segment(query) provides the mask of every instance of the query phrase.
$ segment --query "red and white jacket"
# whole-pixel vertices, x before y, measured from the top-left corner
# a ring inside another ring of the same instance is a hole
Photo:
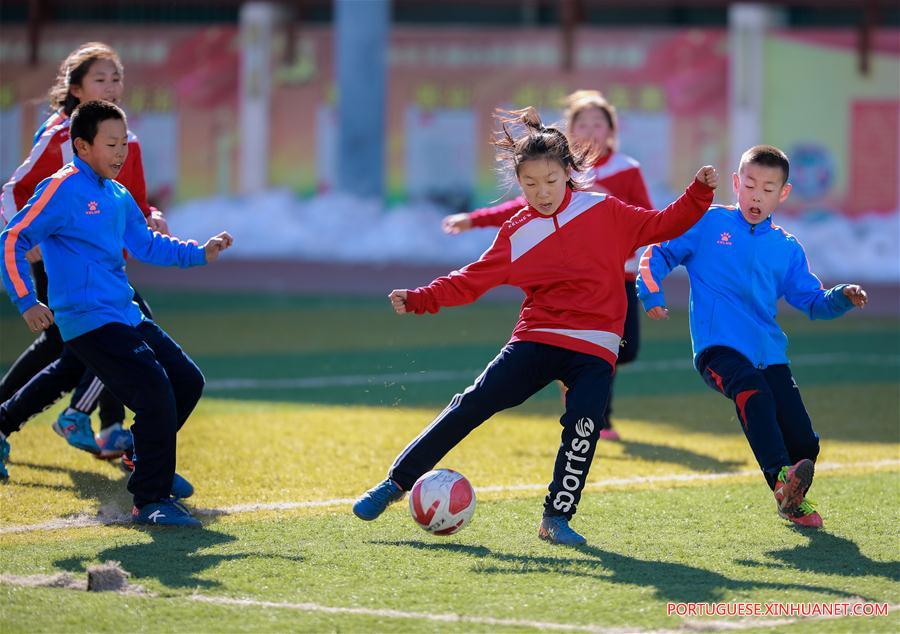
[[[598,356],[615,366],[619,350],[627,306],[624,284],[624,264],[639,246],[675,238],[685,232],[701,218],[713,200],[713,190],[695,179],[682,196],[661,212],[628,205],[613,197],[598,193],[567,191],[563,202],[553,215],[546,216],[527,206],[502,225],[491,247],[475,262],[408,293],[405,307],[416,314],[437,312],[441,307],[470,303],[492,288],[504,284],[520,287],[526,295],[511,341],[533,341]]]
[[[72,161],[74,155],[69,135],[70,118],[60,111],[51,115],[42,127],[43,131],[35,141],[29,155],[3,187],[0,202],[1,225],[5,225],[27,202],[33,195],[38,184],[58,171],[66,164]],[[146,217],[156,210],[148,204],[140,146],[137,136],[128,130],[128,154],[116,180],[128,189]]]
[[[588,173],[594,180],[593,191],[609,194],[628,204],[647,209],[653,208],[638,161],[625,154],[613,151],[600,158],[592,167]],[[523,195],[495,206],[475,210],[469,214],[473,227],[483,227],[500,226],[528,204]],[[625,263],[626,278],[633,281],[637,273],[639,260],[636,253]]]

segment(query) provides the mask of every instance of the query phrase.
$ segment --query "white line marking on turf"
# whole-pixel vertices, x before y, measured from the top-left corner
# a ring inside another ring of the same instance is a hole
[[[742,478],[760,475],[758,470],[743,470],[732,472],[671,474],[611,478],[598,482],[588,483],[585,488],[590,490],[649,483],[711,481],[729,478]],[[264,503],[248,503],[209,509],[199,508],[193,509],[194,515],[207,516],[218,516],[253,512],[287,510],[348,505],[354,502],[355,498],[332,498],[334,499]],[[29,532],[89,527],[130,523],[129,515],[104,512],[98,516],[79,515],[73,517],[56,519],[37,524],[0,526],[0,534]],[[821,463],[816,465],[816,472],[831,471],[843,469],[866,468],[877,469],[900,466],[900,459],[886,459],[882,460],[850,463]],[[476,487],[476,492],[544,491],[549,485],[543,484],[493,485]]]
[[[251,378],[208,379],[205,388],[212,391],[228,391],[244,389],[313,389],[401,383],[426,383],[474,379],[483,369],[465,370],[425,370],[415,373],[395,373],[261,379]],[[840,353],[814,353],[795,355],[792,360],[793,366],[822,366],[836,364],[891,366],[900,365],[900,356],[892,355]],[[694,371],[689,358],[641,361],[622,366],[621,371],[627,373],[662,372],[677,370]]]
[[[851,614],[772,619],[710,620],[685,619],[678,629],[652,630],[630,627],[564,623],[442,613],[409,612],[395,609],[328,606],[309,602],[297,603],[267,601],[245,598],[217,597],[196,593],[187,597],[190,601],[223,606],[270,608],[340,615],[368,616],[380,618],[415,620],[445,623],[468,623],[480,625],[537,629],[543,631],[587,632],[595,634],[682,634],[686,631],[736,631],[748,629],[779,627],[805,621],[831,620],[855,616]],[[83,591],[87,588],[87,580],[76,578],[68,572],[54,575],[35,575],[28,577],[9,575],[0,575],[0,584],[21,587],[50,587]],[[139,586],[133,586],[130,590],[118,591],[117,594],[138,595],[156,599],[156,595],[146,592]],[[888,605],[888,613],[896,611],[900,604]],[[847,603],[860,604],[865,602],[859,599]],[[167,600],[178,599],[170,596]]]
[[[334,607],[311,603],[288,603],[219,597],[195,594],[190,597],[193,601],[230,606],[276,608],[332,614],[344,614],[399,619],[408,619],[447,623],[468,623],[482,625],[518,627],[524,627],[543,630],[589,632],[604,634],[634,632],[634,628],[611,628],[588,625],[582,625],[512,619],[508,619],[452,614],[409,612],[390,609],[351,607]]]
[[[230,606],[272,608],[331,614],[343,614],[386,618],[418,620],[445,623],[468,623],[482,625],[527,628],[542,630],[584,632],[599,634],[682,634],[686,631],[734,631],[750,629],[778,627],[801,622],[847,618],[853,615],[828,615],[775,619],[745,619],[737,621],[717,620],[704,621],[698,620],[685,620],[682,626],[676,629],[650,630],[632,627],[571,624],[563,623],[441,613],[410,612],[390,609],[327,606],[314,603],[294,603],[265,601],[242,598],[214,597],[195,593],[190,600],[211,604]],[[899,605],[888,605],[889,613],[895,611]],[[864,603],[860,600],[854,603]]]

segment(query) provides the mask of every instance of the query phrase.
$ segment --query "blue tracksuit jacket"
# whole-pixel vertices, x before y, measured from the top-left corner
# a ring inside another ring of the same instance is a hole
[[[786,351],[788,339],[775,320],[778,300],[782,298],[812,319],[830,319],[840,316],[852,308],[852,303],[842,292],[843,284],[826,291],[817,277],[810,272],[805,252],[796,238],[768,219],[754,226],[747,222],[736,207],[712,206],[700,221],[679,238],[647,247],[642,256],[637,283],[638,295],[646,310],[666,304],[660,283],[677,265],[685,265],[690,279],[691,293],[689,318],[695,364],[698,354],[712,346],[727,346],[740,352],[758,368],[789,363]]]
[[[144,317],[133,299],[134,292],[126,277],[123,247],[140,260],[159,265],[195,266],[207,263],[202,247],[151,231],[141,211],[126,188],[115,181],[100,178],[87,163],[76,157],[73,162],[39,184],[32,198],[10,221],[0,238],[3,254],[0,270],[6,290],[21,314],[37,302],[24,253],[40,243],[49,283],[49,303],[62,336],[66,341],[109,323],[116,322],[136,326]]]

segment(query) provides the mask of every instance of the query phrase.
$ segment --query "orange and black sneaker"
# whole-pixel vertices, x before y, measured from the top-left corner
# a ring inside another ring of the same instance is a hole
[[[778,507],[779,512],[789,513],[795,511],[803,501],[806,493],[812,483],[814,472],[814,463],[808,459],[802,459],[791,467],[785,465],[779,472],[774,490],[774,494]]]
[[[809,528],[820,528],[824,525],[822,518],[816,510],[814,502],[808,498],[804,498],[802,502],[792,511],[786,512],[779,510],[778,512],[781,517],[801,526]]]

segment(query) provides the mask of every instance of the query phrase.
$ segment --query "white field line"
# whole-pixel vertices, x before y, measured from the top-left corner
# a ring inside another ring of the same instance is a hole
[[[700,631],[737,631],[751,629],[780,627],[800,622],[839,619],[851,616],[817,616],[773,619],[711,620],[685,620],[678,629],[653,630],[631,627],[571,624],[552,622],[440,613],[411,612],[389,609],[326,606],[314,603],[294,603],[263,601],[243,598],[214,597],[195,593],[190,600],[216,605],[283,609],[330,614],[366,616],[384,618],[418,620],[430,622],[472,624],[505,627],[530,628],[545,631],[584,632],[596,634],[681,634]],[[888,605],[888,612],[895,612],[900,605]]]
[[[308,602],[298,603],[266,601],[246,598],[217,597],[196,593],[186,598],[191,601],[227,607],[277,609],[337,615],[365,616],[389,619],[401,619],[441,623],[468,624],[535,629],[541,631],[584,632],[595,634],[684,634],[684,632],[720,631],[737,631],[749,629],[782,627],[803,621],[814,621],[847,618],[852,615],[832,615],[771,619],[711,620],[685,619],[677,629],[649,630],[641,628],[617,626],[613,627],[588,624],[578,624],[443,613],[414,612],[382,608],[343,607],[329,606]],[[31,577],[18,577],[0,574],[0,584],[24,587],[51,587],[80,590],[86,589],[86,581],[72,578],[67,572],[62,575],[38,575]],[[895,612],[900,605],[888,605],[888,613]],[[159,600],[157,596],[147,593],[139,593],[152,599]],[[862,599],[846,603],[862,604]],[[170,601],[180,597],[171,597],[163,600]],[[126,591],[118,594],[136,594]],[[62,577],[55,581],[53,577]]]
[[[226,598],[195,594],[190,597],[194,601],[219,605],[247,607],[277,608],[330,614],[368,616],[383,618],[406,619],[444,623],[454,623],[527,628],[542,630],[577,632],[587,632],[603,634],[624,634],[637,631],[632,628],[606,628],[597,626],[560,623],[451,614],[411,612],[389,609],[326,606],[313,603],[290,603],[261,601],[250,599]]]
[[[722,480],[729,478],[743,478],[759,476],[759,470],[744,470],[732,472],[671,474],[614,478],[586,484],[585,491],[651,483],[673,483]],[[194,508],[193,513],[200,516],[216,516],[268,511],[288,510],[349,505],[354,502],[354,498],[334,498],[322,500],[294,501],[266,503],[248,503],[210,509]],[[89,527],[130,523],[130,515],[103,512],[97,516],[80,515],[72,517],[56,519],[36,524],[0,526],[0,534],[17,533]],[[872,469],[877,470],[900,466],[900,458],[849,463],[821,463],[816,465],[816,473],[846,469]],[[496,485],[476,487],[476,492],[542,491],[547,489],[547,483],[531,484]]]
[[[427,383],[475,379],[483,369],[464,370],[430,370],[413,373],[395,373],[264,379],[244,378],[211,379],[206,382],[207,391],[229,391],[243,389],[313,389],[370,385],[382,385],[418,383]],[[792,360],[792,366],[821,366],[837,364],[888,366],[900,366],[900,355],[836,353],[797,354]],[[694,371],[689,358],[680,358],[651,361],[640,361],[623,366],[620,371],[628,374],[677,371]]]

